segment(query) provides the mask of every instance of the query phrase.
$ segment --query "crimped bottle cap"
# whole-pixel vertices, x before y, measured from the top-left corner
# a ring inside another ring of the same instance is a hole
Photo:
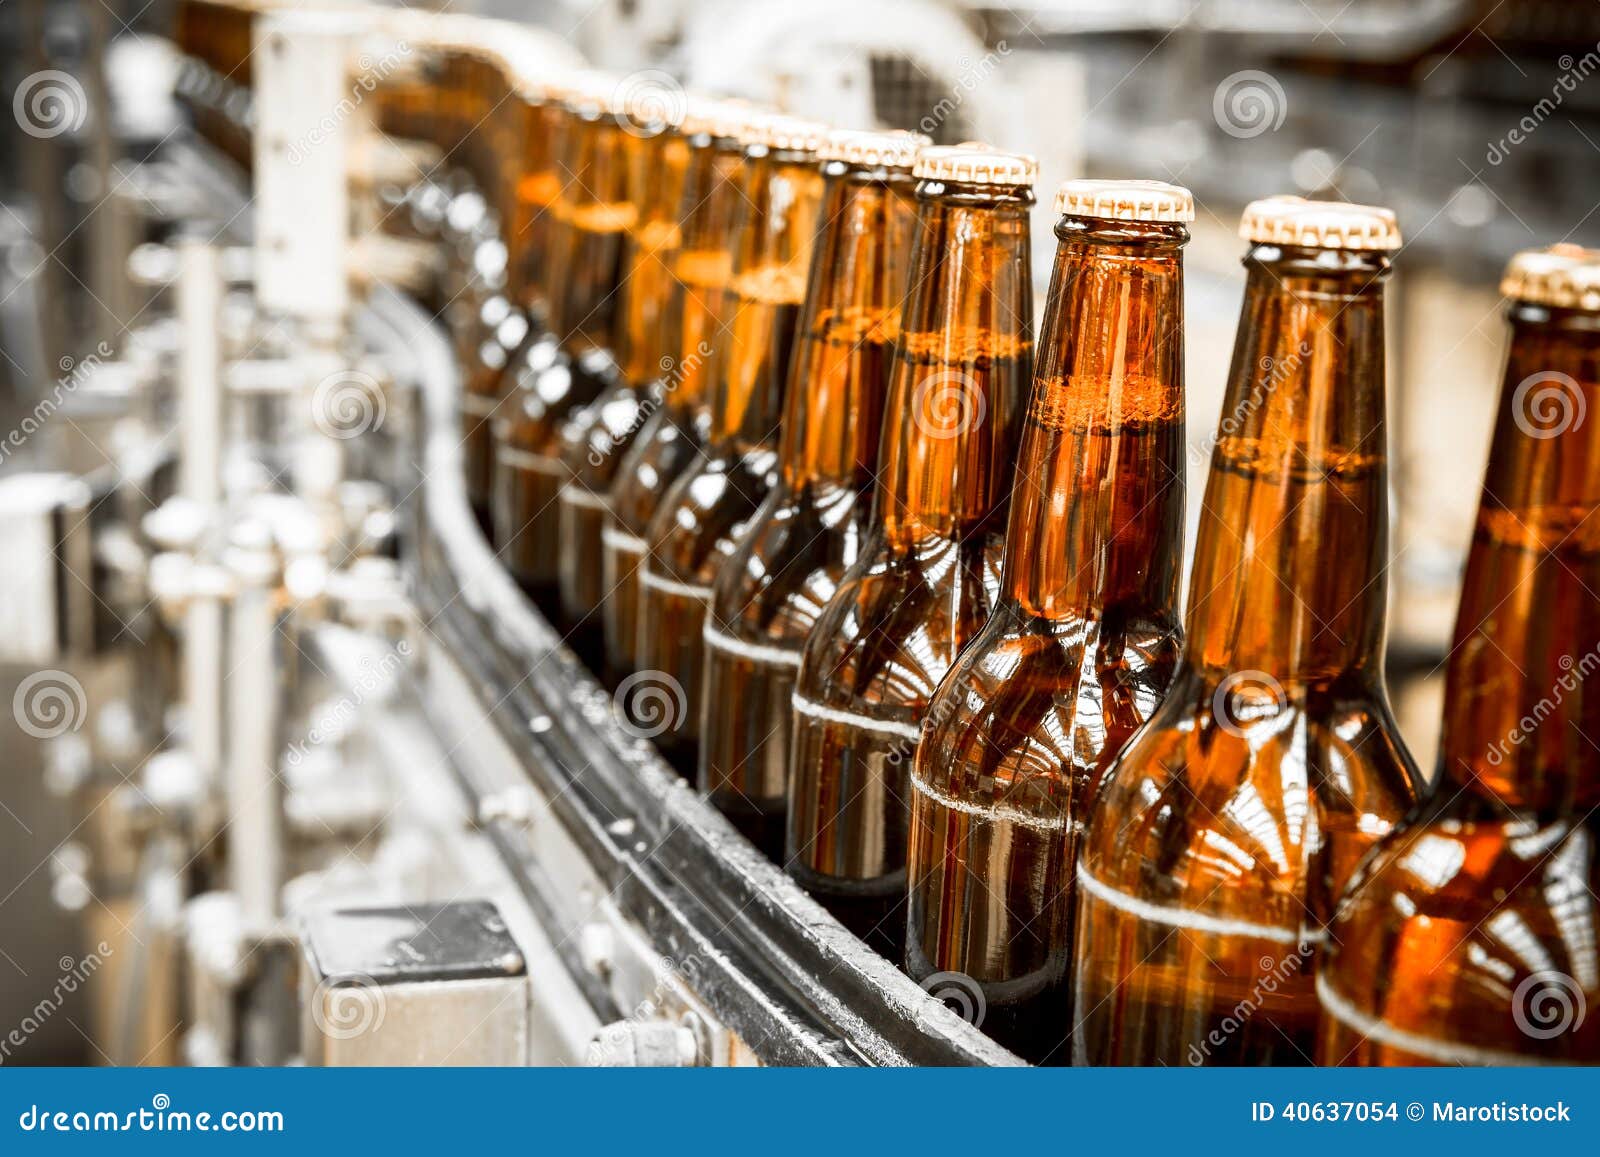
[[[1600,251],[1564,243],[1520,252],[1509,261],[1500,285],[1503,296],[1522,301],[1558,308],[1600,311]]]
[[[766,113],[749,117],[739,134],[740,141],[747,146],[758,145],[777,150],[807,152],[816,152],[829,128],[822,123],[775,113]]]
[[[1037,177],[1038,165],[1037,159],[1027,154],[1004,152],[976,142],[969,142],[953,146],[936,146],[923,149],[915,162],[913,173],[918,178],[971,184],[1016,187],[1033,185]]]
[[[1059,186],[1055,199],[1055,211],[1061,215],[1141,222],[1192,222],[1195,218],[1192,193],[1186,188],[1154,180],[1116,180],[1072,179]]]
[[[841,161],[851,165],[911,170],[920,151],[932,145],[931,138],[920,134],[904,131],[872,131],[837,129],[825,134],[818,152],[821,161]]]
[[[691,96],[686,103],[684,114],[678,126],[680,131],[687,136],[706,134],[715,138],[740,138],[753,118],[771,115],[770,111],[740,100]]]
[[[1308,200],[1297,196],[1275,196],[1256,201],[1246,207],[1239,228],[1239,235],[1250,242],[1314,248],[1391,251],[1400,248],[1401,239],[1395,215],[1390,209],[1344,202]]]

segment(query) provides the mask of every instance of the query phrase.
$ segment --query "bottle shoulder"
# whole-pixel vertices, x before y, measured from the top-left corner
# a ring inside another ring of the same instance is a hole
[[[667,489],[645,535],[652,564],[681,580],[708,584],[713,581],[768,491],[772,476],[770,455],[731,454],[725,449],[714,448],[688,466]]]

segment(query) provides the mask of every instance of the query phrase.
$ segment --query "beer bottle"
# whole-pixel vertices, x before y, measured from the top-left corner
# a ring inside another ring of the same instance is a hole
[[[624,455],[648,414],[661,404],[663,360],[667,352],[664,309],[671,294],[671,262],[679,243],[678,214],[688,158],[688,143],[673,125],[650,120],[663,110],[633,107],[627,114],[629,130],[624,143],[628,158],[630,199],[640,208],[636,226],[629,234],[615,345],[622,373],[618,381],[561,427],[561,443],[566,475],[558,495],[562,552],[558,573],[564,620],[574,626],[569,640],[597,672],[603,669],[602,611],[608,594],[602,558],[602,534],[609,517],[608,491]]]
[[[1011,505],[1001,595],[990,618],[933,696],[912,767],[906,965],[913,980],[958,971],[980,986],[986,1001],[985,1031],[1030,1060],[1066,1062],[1074,861],[1087,805],[1110,763],[1158,705],[1173,671],[1181,637],[1177,604],[1185,511],[1182,254],[1194,208],[1188,190],[1157,182],[1073,180],[1056,195],[1058,245]]]
[[[676,726],[656,736],[657,747],[683,771],[692,776],[702,680],[703,632],[711,583],[775,479],[778,430],[820,209],[822,179],[816,158],[823,127],[787,116],[752,117],[743,135],[746,151],[737,237],[721,333],[711,334],[711,421],[706,451],[682,472],[664,496],[646,532],[647,548],[640,575],[635,670],[656,672],[682,689],[686,710]]]
[[[625,134],[613,98],[615,83],[607,78],[576,77],[560,94],[568,111],[558,154],[564,184],[556,205],[551,257],[552,284],[560,287],[551,317],[554,340],[530,344],[514,364],[507,398],[494,425],[496,473],[493,507],[494,541],[511,573],[553,621],[556,617],[556,587],[560,550],[557,493],[565,472],[560,459],[559,426],[571,412],[590,401],[617,378],[610,344],[625,232],[634,225],[635,207],[628,198]]]
[[[825,136],[819,151],[824,179],[822,227],[814,255],[782,426],[777,482],[716,579],[706,629],[699,786],[761,849],[776,859],[782,854],[794,675],[805,638],[861,545],[876,471],[885,394],[901,317],[915,209],[912,163],[928,139],[908,133],[837,131]]]
[[[1363,864],[1332,925],[1317,985],[1323,1017],[1318,1060],[1329,1065],[1600,1063],[1600,988],[1594,929],[1599,925],[1600,699],[1586,688],[1600,661],[1600,423],[1590,411],[1600,405],[1600,252],[1563,245],[1514,257],[1500,289],[1509,304],[1511,344],[1448,668],[1439,778],[1429,802]]]
[[[681,202],[679,247],[670,259],[670,291],[664,318],[664,351],[659,405],[646,417],[620,461],[608,497],[608,521],[602,533],[602,576],[607,597],[602,610],[606,669],[617,676],[633,670],[637,640],[639,585],[647,528],[666,490],[702,449],[709,428],[708,381],[714,342],[722,331],[727,285],[730,280],[744,169],[743,147],[739,138],[755,111],[734,103],[691,101],[678,128],[689,148]]]
[[[1107,774],[1091,808],[1077,870],[1074,1059],[1094,1064],[1297,1064],[1311,1061],[1316,1030],[1315,959],[1334,901],[1362,854],[1410,808],[1420,783],[1391,714],[1382,672],[1387,536],[1383,289],[1400,235],[1389,210],[1274,197],[1248,206],[1239,231],[1249,242],[1245,299],[1199,527],[1183,651],[1164,701]]]
[[[897,959],[902,951],[906,921],[907,771],[932,692],[987,618],[997,596],[1009,493],[1032,368],[1032,311],[1029,216],[1037,167],[1033,158],[966,144],[924,149],[915,164],[917,212],[906,306],[886,403],[884,435],[868,536],[808,637],[796,679],[785,858],[789,872],[850,928]]]

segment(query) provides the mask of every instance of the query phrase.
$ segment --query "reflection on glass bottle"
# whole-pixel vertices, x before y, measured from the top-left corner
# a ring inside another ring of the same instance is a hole
[[[1197,539],[1184,650],[1164,701],[1103,780],[1083,837],[1077,880],[1074,1058],[1094,1064],[1303,1064],[1311,1061],[1316,1035],[1315,956],[1337,896],[1363,854],[1410,809],[1420,784],[1392,717],[1382,674],[1387,536],[1383,289],[1399,234],[1391,212],[1362,206],[1274,197],[1247,207],[1240,232],[1249,242],[1245,301]]]
[[[1323,1016],[1318,1060],[1329,1065],[1600,1063],[1600,856],[1596,855],[1600,801],[1600,699],[1586,685],[1600,670],[1600,349],[1600,251],[1559,246],[1514,257],[1500,290],[1510,302],[1511,348],[1449,662],[1439,781],[1419,814],[1385,839],[1362,868],[1333,921],[1317,985]]]
[[[711,583],[775,479],[778,433],[804,289],[817,230],[822,181],[816,157],[822,126],[772,115],[749,121],[739,229],[725,309],[725,332],[712,335],[711,424],[706,451],[684,470],[663,498],[645,535],[648,546],[640,575],[635,670],[659,672],[682,689],[687,708],[675,727],[657,736],[657,747],[687,774],[693,773],[702,677],[703,632]]]
[[[893,348],[899,333],[915,208],[911,164],[928,139],[911,134],[840,131],[828,134],[819,150],[825,179],[821,230],[811,270],[780,439],[778,480],[715,582],[707,626],[699,776],[700,789],[763,850],[776,859],[782,852],[794,676],[806,637],[848,566],[855,560],[867,522]]]
[[[925,148],[915,162],[918,206],[906,304],[888,395],[879,475],[867,538],[808,637],[796,681],[785,860],[788,871],[851,929],[896,958],[903,945],[909,765],[933,691],[989,615],[997,594],[1009,493],[1032,368],[1032,314],[1029,215],[1037,166],[1032,158],[973,146]]]
[[[1181,254],[1194,208],[1188,190],[1153,182],[1076,180],[1058,192],[1058,248],[1011,507],[1001,596],[992,616],[933,698],[912,769],[907,970],[918,981],[949,971],[968,976],[985,994],[984,1030],[1031,1061],[1066,1063],[1075,860],[1087,806],[1108,766],[1159,703],[1174,668],[1181,637],[1177,605],[1184,518],[1183,288]]]

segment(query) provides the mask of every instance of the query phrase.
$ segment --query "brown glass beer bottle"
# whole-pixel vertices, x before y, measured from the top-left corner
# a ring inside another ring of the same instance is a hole
[[[913,980],[960,972],[980,987],[985,999],[984,1030],[1031,1061],[1066,1063],[1075,853],[1089,802],[1107,767],[1161,701],[1182,639],[1177,605],[1185,512],[1182,254],[1194,208],[1188,190],[1157,182],[1074,180],[1057,192],[1057,252],[1010,511],[1001,595],[991,617],[930,702],[912,769],[906,967]]]
[[[707,449],[680,474],[663,498],[644,536],[648,544],[640,575],[635,671],[652,671],[681,688],[686,709],[677,725],[656,735],[657,747],[687,775],[693,775],[702,681],[703,632],[711,583],[775,479],[779,427],[820,209],[822,180],[816,153],[823,127],[784,116],[752,117],[744,136],[746,151],[738,233],[722,333],[711,334],[711,421]]]
[[[625,232],[632,227],[637,211],[628,198],[625,134],[612,98],[614,82],[600,78],[574,81],[561,95],[570,113],[561,144],[562,193],[557,201],[551,265],[553,283],[559,286],[551,327],[558,340],[531,344],[513,366],[508,397],[495,424],[494,540],[510,572],[553,621],[557,615],[556,587],[560,554],[558,492],[566,473],[560,458],[559,424],[578,407],[591,401],[618,376],[611,343]]]
[[[1383,289],[1400,235],[1390,211],[1357,205],[1275,197],[1247,207],[1240,230],[1249,243],[1245,300],[1198,533],[1184,648],[1164,701],[1107,774],[1091,808],[1077,872],[1074,1059],[1095,1064],[1305,1064],[1313,1057],[1317,1017],[1313,982],[1317,952],[1335,900],[1363,853],[1411,807],[1420,782],[1392,718],[1383,677],[1387,516]]]
[[[660,405],[666,345],[665,314],[672,283],[671,264],[679,243],[678,213],[688,157],[688,144],[674,126],[645,119],[655,110],[628,110],[626,143],[631,201],[640,207],[636,224],[628,236],[615,345],[621,379],[561,426],[561,444],[566,476],[559,492],[561,557],[559,578],[564,621],[572,626],[569,641],[597,672],[604,667],[602,617],[607,594],[602,556],[602,534],[609,517],[608,491],[623,457],[651,409]]]
[[[639,584],[648,525],[669,486],[701,452],[709,427],[708,382],[714,341],[722,331],[727,286],[730,281],[744,169],[743,146],[738,137],[754,113],[750,107],[726,102],[691,101],[679,126],[689,152],[681,202],[679,247],[671,258],[670,293],[663,321],[665,333],[659,400],[624,451],[608,496],[608,521],[602,533],[602,576],[607,597],[602,610],[606,669],[617,677],[633,670],[637,640]]]
[[[1325,1064],[1437,1065],[1600,1062],[1600,977],[1595,930],[1599,925],[1600,698],[1586,683],[1600,668],[1600,368],[1600,252],[1563,245],[1514,257],[1500,289],[1510,302],[1511,345],[1448,669],[1439,779],[1428,803],[1365,862],[1333,922],[1316,984],[1323,1017],[1318,1059]]]
[[[911,133],[829,132],[819,151],[824,179],[822,226],[812,264],[781,432],[778,479],[715,581],[706,627],[699,786],[767,855],[782,856],[794,677],[806,636],[860,548],[876,473],[884,403],[904,298],[915,207],[912,163],[929,140]]]
[[[897,959],[904,946],[908,794],[907,773],[929,701],[939,682],[987,618],[997,596],[1009,493],[1032,368],[1032,311],[1029,216],[1037,167],[1032,158],[972,145],[924,149],[914,166],[918,206],[905,311],[884,416],[885,429],[868,537],[809,635],[796,679],[785,858],[789,872],[851,929]]]

